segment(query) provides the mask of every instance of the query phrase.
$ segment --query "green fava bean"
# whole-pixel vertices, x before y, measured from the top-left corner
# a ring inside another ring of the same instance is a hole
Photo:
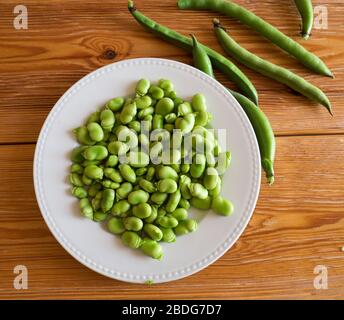
[[[159,192],[155,192],[151,195],[150,199],[152,202],[158,204],[156,205],[160,205],[164,203],[168,196],[168,194],[166,193]]]
[[[199,183],[191,183],[189,186],[190,193],[192,196],[193,197],[200,199],[206,199],[208,196],[208,191],[204,186]]]
[[[92,164],[85,167],[84,173],[86,176],[87,177],[91,179],[102,179],[103,177],[103,169],[100,167],[96,165],[92,165]]]
[[[113,205],[111,212],[114,216],[118,216],[122,217],[123,216],[129,211],[131,207],[128,201],[126,200],[121,200],[117,202]]]
[[[205,170],[206,164],[206,158],[204,154],[196,154],[193,159],[193,163],[191,165],[190,169],[190,173],[193,178],[200,178],[203,174]]]
[[[93,182],[92,178],[88,178],[90,177],[86,176],[85,171],[82,177],[82,181],[85,185],[89,185],[88,186],[92,184]]]
[[[108,151],[106,147],[99,145],[94,145],[96,146],[91,146],[84,150],[83,155],[85,159],[90,161],[97,160],[101,160],[105,159],[108,155]]]
[[[216,169],[211,167],[210,167],[208,168],[207,168],[203,179],[203,183],[206,188],[206,189],[211,190],[215,189],[217,185],[218,179],[218,173]]]
[[[136,217],[126,217],[128,218],[124,218],[123,223],[126,230],[131,231],[140,231],[143,227],[143,222],[140,218]]]
[[[120,164],[119,167],[120,172],[123,178],[129,182],[134,183],[136,180],[136,174],[134,170],[127,164]]]
[[[141,203],[135,206],[134,206],[132,211],[133,215],[139,218],[143,219],[147,218],[151,215],[152,211],[152,210],[151,206],[147,203]]]
[[[137,110],[136,103],[134,102],[127,105],[125,105],[121,112],[120,117],[120,119],[121,123],[126,124],[130,123],[134,118],[136,116]]]
[[[163,252],[162,248],[159,243],[153,240],[149,239],[144,239],[141,245],[141,249],[144,253],[145,254],[155,259],[160,260],[161,260],[163,256]]]
[[[184,199],[191,199],[192,197],[190,193],[189,186],[191,184],[191,180],[188,176],[184,175],[181,175],[179,179],[179,183],[181,194]]]
[[[124,223],[123,225],[122,219],[114,217],[110,219],[109,220],[107,224],[108,229],[111,233],[116,234],[120,234],[124,232],[125,230]]]
[[[180,222],[177,227],[174,228],[174,231],[176,235],[184,235],[190,232],[192,232],[196,230],[198,226],[197,221],[193,219],[187,219],[185,220]]]
[[[234,209],[232,202],[223,198],[220,195],[212,200],[212,204],[211,206],[213,210],[217,213],[221,215],[228,216],[232,214]]]
[[[101,126],[106,130],[111,130],[113,127],[115,123],[115,117],[113,112],[109,109],[104,109],[100,114]]]
[[[84,198],[82,199],[81,199],[79,204],[81,212],[82,215],[87,218],[92,219],[93,219],[93,210],[89,200],[90,199]]]
[[[179,221],[182,221],[187,219],[188,217],[188,213],[186,209],[182,208],[177,208],[179,209],[175,209],[172,213],[171,216],[172,216]]]
[[[178,220],[174,217],[170,215],[164,215],[166,216],[161,216],[156,219],[157,224],[162,227],[167,228],[175,228],[178,224]]]
[[[71,175],[70,173],[69,180],[72,185],[82,187],[84,185],[82,181],[82,179],[80,175],[76,173],[72,173]]]
[[[170,80],[164,79],[160,79],[158,82],[159,87],[163,89],[165,93],[166,92],[169,93],[174,90],[174,86],[172,82]]]
[[[171,194],[170,195],[166,204],[166,211],[169,212],[174,212],[176,209],[180,201],[181,197],[181,193],[179,189],[177,191]]]
[[[207,198],[203,199],[196,198],[194,197],[190,199],[190,202],[192,206],[198,209],[202,210],[206,210],[210,209],[212,200],[211,197],[208,196]]]
[[[164,118],[167,123],[172,124],[174,123],[177,118],[177,115],[174,113],[170,113],[166,115],[165,116]]]
[[[157,217],[165,216],[167,214],[166,210],[162,207],[160,207],[158,208]]]
[[[105,189],[103,192],[103,196],[101,202],[101,208],[104,213],[109,211],[113,206],[115,198],[115,191],[112,189]]]
[[[190,206],[190,202],[187,199],[183,198],[181,198],[179,202],[178,207],[183,208],[187,210],[189,209],[191,205]]]
[[[90,138],[94,141],[99,142],[103,140],[104,138],[104,132],[101,126],[96,122],[91,122],[87,124],[87,128]]]
[[[132,191],[128,196],[128,200],[131,205],[136,205],[138,204],[147,202],[149,198],[149,194],[146,192],[142,190],[134,190],[136,191]]]
[[[180,130],[181,130],[183,134],[185,134],[191,132],[195,124],[195,115],[192,113],[188,113],[190,114],[186,114],[183,118],[181,117],[177,118],[175,123],[175,127]]]
[[[151,181],[153,178],[155,174],[155,168],[153,167],[149,167],[147,171],[146,178],[146,180]]]
[[[105,220],[106,220],[106,219],[108,215],[107,213],[99,212],[95,212],[93,215],[93,221],[97,222],[101,222]]]
[[[105,168],[104,171],[104,175],[108,178],[117,183],[121,183],[123,180],[123,179],[119,171],[113,168]]]
[[[113,112],[117,112],[117,111],[121,110],[124,104],[124,98],[122,97],[118,97],[111,100],[106,104],[106,108],[107,108],[113,111]]]
[[[81,163],[85,160],[83,156],[83,151],[88,147],[86,146],[78,146],[72,150],[70,158],[71,158],[72,162],[77,163]]]
[[[147,153],[140,151],[131,151],[129,155],[129,163],[133,168],[137,168],[144,167],[148,166],[150,161],[149,156]]]
[[[118,156],[114,155],[110,155],[107,160],[105,165],[108,167],[116,167],[118,163]]]
[[[220,195],[221,190],[222,186],[221,178],[219,177],[218,176],[218,181],[216,187],[214,189],[210,190],[209,191],[209,195],[214,198]]]
[[[158,129],[162,129],[164,124],[164,117],[160,114],[156,114],[153,116],[152,125],[152,129],[154,130]]]
[[[178,105],[178,113],[177,111],[178,116],[184,116],[193,112],[193,111],[192,107],[190,103],[185,101],[185,102],[182,103]]]
[[[80,199],[85,198],[88,196],[87,190],[84,188],[80,186],[75,186],[77,187],[73,187],[71,193],[72,191],[72,195]]]
[[[110,180],[104,180],[103,179],[102,184],[104,188],[112,189],[116,189],[120,187],[120,184],[112,181]]]
[[[163,116],[164,116],[172,112],[174,108],[174,104],[172,99],[166,97],[161,99],[160,99],[155,107],[155,112],[156,114],[160,114]]]
[[[160,228],[163,234],[163,236],[161,240],[164,242],[171,243],[176,241],[176,236],[172,228],[164,228],[162,227]]]
[[[139,80],[136,86],[135,91],[137,95],[142,96],[143,96],[147,94],[150,87],[150,81],[147,79],[142,79],[140,80]]]
[[[146,174],[147,171],[147,167],[143,167],[136,169],[135,173],[137,174],[135,175],[140,177]]]
[[[76,137],[78,142],[83,145],[93,145],[95,144],[95,140],[94,142],[89,135],[89,133],[87,127],[83,126],[78,128],[77,128],[73,131]]]
[[[163,179],[172,179],[176,181],[178,181],[178,177],[179,178],[178,174],[172,167],[168,166],[161,166],[157,172],[158,173],[158,177],[160,180]]]
[[[98,183],[94,183],[96,184],[92,184],[89,188],[88,191],[88,195],[93,198],[94,197],[97,195],[98,191],[100,191],[102,188],[102,184]]]
[[[133,130],[137,133],[140,133],[141,129],[141,125],[140,122],[135,120],[136,121],[131,121],[128,125],[129,128]]]
[[[159,227],[156,226],[152,224],[148,223],[144,225],[143,230],[147,236],[148,235],[152,240],[156,241],[160,241],[163,237],[163,234]]]
[[[146,117],[153,114],[155,110],[153,107],[148,107],[144,109],[142,109],[139,113],[138,111],[137,118],[141,120],[143,119],[147,119],[146,120],[148,119]]]
[[[157,205],[152,205],[151,207],[152,211],[151,209],[151,215],[148,217],[144,219],[145,223],[153,223],[156,219],[158,215],[158,209]]]
[[[101,189],[100,191],[98,191],[96,195],[92,200],[92,207],[94,211],[96,211],[100,209],[102,196],[103,192]]]
[[[125,231],[122,235],[121,239],[122,239],[123,244],[133,249],[135,249],[139,248],[142,244],[142,238],[135,232],[129,231]]]
[[[120,186],[116,191],[116,196],[117,200],[125,199],[133,189],[133,188],[132,184],[128,182],[125,182],[120,185]]]
[[[203,94],[199,93],[197,94],[195,94],[192,98],[192,107],[194,111],[199,112],[205,112],[207,111],[206,100]]]
[[[123,155],[129,150],[129,146],[125,143],[120,141],[113,141],[108,144],[108,150],[111,154],[116,155]]]
[[[149,94],[155,99],[158,100],[163,98],[164,97],[164,93],[163,89],[160,88],[160,87],[153,85],[152,85],[149,90]]]
[[[139,183],[140,187],[144,190],[149,193],[152,193],[157,191],[157,189],[154,184],[150,181],[145,179],[141,179]]]
[[[177,191],[178,187],[178,186],[175,180],[171,179],[161,179],[163,180],[159,180],[159,181],[157,184],[158,191],[164,193],[173,193]]]
[[[152,98],[150,96],[146,95],[146,96],[139,97],[135,99],[135,104],[136,102],[137,109],[145,109],[151,106],[152,102]]]
[[[195,123],[193,124],[201,126],[205,126],[209,123],[211,119],[209,113],[207,112],[197,112],[195,118]]]

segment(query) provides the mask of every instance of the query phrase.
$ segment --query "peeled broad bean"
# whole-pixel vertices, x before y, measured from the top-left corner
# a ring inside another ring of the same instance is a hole
[[[100,167],[96,165],[89,165],[85,167],[84,172],[84,173],[88,178],[93,179],[102,179],[103,177],[103,169]]]
[[[192,232],[196,230],[198,226],[197,223],[197,221],[193,219],[185,219],[187,220],[180,221],[180,223],[174,229],[175,234],[179,236],[180,235],[184,235],[190,232]]]
[[[83,151],[83,155],[85,159],[90,161],[97,160],[104,160],[108,155],[108,151],[106,147],[99,145],[94,145],[96,146],[91,146],[87,148]]]
[[[99,212],[94,212],[93,217],[93,221],[97,222],[101,222],[105,220],[106,220],[106,219],[108,215],[108,214],[103,212],[97,211]]]
[[[139,97],[135,99],[135,104],[136,102],[137,109],[145,109],[151,106],[152,102],[152,98],[150,96],[146,95],[146,96]]]
[[[179,221],[186,220],[188,217],[188,213],[186,209],[182,208],[178,208],[174,210],[171,214],[171,216],[172,216]]]
[[[142,244],[142,239],[136,232],[130,231],[125,231],[122,235],[121,239],[122,239],[123,244],[133,249],[135,249],[139,248]]]
[[[94,183],[96,184],[93,184],[89,187],[88,192],[88,196],[93,198],[94,197],[95,197],[99,190],[100,191],[102,188],[102,184],[98,183]]]
[[[120,111],[121,110],[123,106],[125,101],[123,97],[118,97],[111,100],[106,104],[106,108],[107,108],[113,111],[114,112]]]
[[[176,181],[178,181],[178,179],[179,177],[177,172],[170,166],[161,166],[157,172],[158,173],[158,177],[160,180],[163,179],[172,179]]]
[[[120,116],[120,120],[122,124],[127,124],[131,122],[133,120],[137,113],[137,110],[136,103],[134,102],[124,106],[121,112]]]
[[[129,182],[134,183],[136,180],[136,174],[134,170],[127,164],[120,164],[118,168],[119,168],[120,172],[122,177]]]
[[[88,125],[90,123],[95,122],[99,122],[100,120],[100,111],[95,111],[97,112],[93,112],[88,118],[86,124]]]
[[[157,204],[160,205],[164,203],[168,196],[168,194],[166,193],[158,192],[154,192],[150,197],[150,199],[152,202]]]
[[[142,243],[141,246],[141,250],[147,255],[155,259],[161,260],[163,256],[163,252],[162,248],[159,243],[153,240],[146,238],[145,238]]]
[[[143,219],[147,218],[151,215],[152,211],[152,210],[151,206],[147,203],[141,203],[139,204],[134,206],[132,210],[133,215],[139,218]]]
[[[132,191],[128,196],[128,200],[131,205],[136,205],[138,204],[147,202],[149,198],[149,194],[146,192],[142,190],[134,190],[136,191]]]
[[[142,96],[146,95],[150,87],[150,81],[147,79],[141,79],[137,84],[135,90],[136,94],[140,96]]]
[[[205,174],[203,179],[203,183],[207,190],[212,190],[217,186],[218,178],[218,173],[216,169],[210,167],[206,169]]]
[[[168,228],[175,228],[178,224],[178,220],[174,217],[170,215],[167,215],[163,216],[158,216],[156,220],[157,224],[161,226],[161,227]]]
[[[69,177],[69,180],[72,185],[82,187],[84,185],[82,181],[82,179],[80,175],[76,173],[71,173]]]
[[[103,196],[101,202],[101,208],[104,213],[110,211],[113,206],[115,198],[115,191],[112,189],[105,189],[103,192]]]
[[[111,130],[113,127],[115,123],[115,117],[113,112],[109,109],[104,109],[100,114],[101,127],[103,127],[105,131],[106,130]]]
[[[155,174],[155,168],[153,167],[148,167],[147,173],[146,176],[146,180],[151,181],[153,178]]]
[[[155,112],[156,114],[160,114],[163,116],[164,116],[172,112],[174,108],[174,104],[172,99],[166,97],[159,100],[155,107]]]
[[[196,154],[193,158],[193,162],[191,165],[190,169],[190,173],[193,178],[200,178],[203,174],[205,170],[206,166],[206,159],[204,154]]]
[[[182,103],[178,105],[178,116],[184,116],[193,112],[193,110],[191,104],[188,102],[182,102]]]
[[[175,212],[176,209],[180,201],[181,197],[181,193],[179,189],[178,190],[171,194],[170,194],[167,202],[165,208],[166,206],[166,211],[172,213],[170,212]]]
[[[181,175],[179,179],[179,185],[182,197],[186,199],[191,199],[192,197],[190,192],[189,187],[191,183],[191,178],[185,175]]]
[[[104,171],[104,175],[108,178],[117,183],[121,183],[123,180],[123,179],[120,173],[117,169],[111,168],[105,168]]]
[[[80,199],[85,198],[88,196],[87,190],[84,187],[80,186],[75,186],[77,187],[73,187],[71,193],[72,191],[72,195]]]
[[[93,145],[95,144],[95,140],[94,142],[89,135],[89,133],[85,125],[81,127],[77,128],[73,131],[76,137],[78,142],[83,145]]]
[[[82,154],[83,154],[83,151],[88,147],[86,146],[78,146],[72,150],[70,158],[71,158],[72,162],[77,163],[81,163],[85,160]]]
[[[208,196],[208,191],[204,186],[199,183],[191,183],[189,186],[190,193],[192,196],[193,197],[200,199],[206,199]]]
[[[151,215],[148,217],[144,219],[145,223],[154,223],[154,222],[158,215],[158,207],[155,205],[151,205]]]
[[[192,97],[192,106],[194,111],[199,112],[205,112],[207,111],[206,102],[204,95],[200,93],[196,94]]]
[[[118,163],[118,156],[114,155],[110,155],[107,160],[105,164],[108,167],[116,167]]]
[[[128,201],[123,199],[119,201],[114,204],[111,210],[111,212],[114,216],[118,216],[122,217],[122,216],[126,215],[126,213],[130,210],[131,206],[129,202]]]
[[[129,164],[134,168],[138,168],[148,166],[150,161],[149,156],[147,153],[140,151],[131,151],[129,157]]]
[[[137,133],[140,133],[141,129],[141,125],[139,121],[133,120],[135,121],[131,121],[128,125],[129,128],[133,130]]]
[[[147,192],[150,193],[156,192],[157,190],[156,186],[150,181],[145,179],[141,179],[139,183],[140,187]]]
[[[221,190],[222,186],[221,178],[219,176],[218,179],[217,184],[215,188],[211,190],[209,190],[209,195],[214,198],[220,195]]]
[[[163,234],[159,227],[158,227],[155,225],[148,223],[146,223],[143,228],[143,230],[147,236],[148,235],[152,240],[156,241],[160,241],[163,237]]]
[[[103,140],[104,138],[104,132],[101,126],[96,122],[92,122],[87,124],[87,127],[90,138],[94,141],[98,142]]]
[[[184,117],[180,117],[176,119],[175,123],[175,127],[180,130],[181,130],[183,134],[185,134],[191,132],[195,124],[195,115],[192,113],[188,113],[190,114],[186,114]]]
[[[118,200],[125,199],[133,189],[133,188],[132,184],[128,182],[125,182],[120,185],[120,186],[116,191],[116,199]]]
[[[152,125],[152,129],[154,130],[158,129],[162,129],[164,124],[164,117],[160,114],[156,114],[153,116]]]
[[[221,215],[228,216],[232,214],[234,209],[233,205],[231,201],[227,200],[220,196],[218,196],[212,200],[211,208],[217,213]]]
[[[163,89],[162,89],[159,87],[155,85],[152,85],[149,89],[149,93],[151,97],[157,100],[162,99],[164,97],[164,93]]]
[[[129,150],[129,146],[125,143],[120,141],[113,141],[108,144],[108,149],[109,153],[110,153],[114,155],[123,155]]]
[[[137,174],[135,175],[140,177],[146,174],[147,171],[147,167],[143,167],[136,169],[135,173]]]
[[[130,216],[132,217],[127,217],[123,219],[123,223],[126,230],[131,231],[140,231],[143,227],[143,222],[140,218]]]
[[[173,193],[177,191],[178,187],[178,186],[175,180],[171,179],[161,179],[163,180],[159,180],[159,181],[157,184],[158,191],[164,193]]]
[[[183,208],[187,210],[190,208],[190,203],[187,199],[183,198],[181,198],[179,202],[178,207]]]
[[[171,243],[176,241],[176,236],[172,228],[164,228],[162,227],[160,228],[163,234],[162,239],[160,239],[164,242]]]
[[[108,229],[111,233],[116,234],[120,234],[124,232],[125,230],[125,228],[123,224],[122,219],[114,217],[110,219],[109,220],[107,224]]]
[[[211,205],[211,201],[213,200],[209,196],[204,199],[194,198],[196,197],[194,197],[190,199],[190,204],[194,207],[198,209],[205,210],[206,210],[210,209]]]
[[[79,204],[81,212],[82,215],[87,218],[92,219],[93,219],[93,210],[89,200],[90,199],[84,198],[80,200]]]

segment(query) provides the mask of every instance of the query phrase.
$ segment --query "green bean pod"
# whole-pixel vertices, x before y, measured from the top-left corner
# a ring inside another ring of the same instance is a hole
[[[325,94],[318,88],[299,76],[289,70],[274,64],[259,57],[245,49],[232,39],[221,25],[218,19],[214,19],[214,29],[218,40],[226,52],[238,61],[251,69],[256,71],[279,82],[284,84],[308,98],[323,105],[329,112],[332,115],[331,105],[329,100]]]
[[[314,17],[313,10],[312,1],[310,0],[294,0],[294,1],[302,19],[302,29],[301,33],[302,37],[306,40],[310,37],[313,24],[313,15]]]
[[[214,77],[213,70],[210,59],[207,53],[201,48],[200,47],[198,42],[195,36],[191,35],[193,43],[193,50],[194,64],[197,69],[204,70],[205,73],[212,77]]]
[[[264,20],[245,8],[230,1],[222,0],[178,0],[178,7],[181,9],[207,9],[222,13],[230,17],[238,20],[251,28],[294,57],[309,69],[319,74],[332,77],[332,73],[321,59],[309,51],[292,39]]]
[[[251,82],[237,66],[220,54],[213,50],[199,43],[200,47],[204,48],[212,61],[215,67],[219,69],[227,75],[238,87],[244,94],[254,102],[258,104],[258,96],[255,88]],[[159,24],[144,15],[136,9],[133,1],[128,1],[128,8],[133,17],[143,26],[165,40],[181,47],[191,52],[192,50],[192,40],[189,38],[184,36],[177,32]]]

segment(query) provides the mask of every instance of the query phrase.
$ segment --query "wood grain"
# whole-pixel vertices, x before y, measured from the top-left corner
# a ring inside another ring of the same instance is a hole
[[[1,5],[0,48],[0,137],[0,143],[33,142],[37,139],[39,130],[46,116],[58,99],[72,84],[91,71],[109,63],[127,58],[146,57],[163,57],[191,63],[191,57],[184,51],[157,38],[143,29],[130,15],[126,8],[126,0],[117,1],[107,0],[100,5],[98,1],[60,1],[55,0],[44,3],[40,1],[28,0],[26,4],[29,11],[29,30],[14,30],[13,25],[13,8],[17,3],[11,0]],[[300,96],[295,96],[289,89],[242,66],[242,70],[251,78],[259,93],[261,105],[268,115],[277,135],[295,134],[344,133],[343,65],[341,57],[344,53],[343,37],[337,36],[344,32],[344,5],[342,1],[314,1],[315,4],[327,5],[329,9],[329,30],[314,30],[311,40],[303,42],[298,35],[299,17],[292,1],[238,1],[261,16],[304,45],[323,59],[333,71],[336,76],[334,80],[315,75],[305,69],[302,65],[248,28],[231,19],[212,12],[182,11],[177,9],[175,0],[159,2],[149,0],[135,2],[144,13],[160,22],[185,34],[195,33],[201,41],[223,53],[214,36],[211,24],[212,17],[221,16],[222,23],[228,27],[234,38],[247,48],[267,59],[287,67],[301,75],[323,89],[332,101],[335,117],[330,117],[325,109]],[[222,74],[218,74],[218,80],[230,87],[234,86]],[[6,129],[9,123],[17,129],[14,133]],[[111,49],[116,55],[107,54]]]
[[[215,263],[204,270],[190,277],[172,283],[149,286],[129,284],[105,278],[81,265],[64,251],[50,233],[40,215],[34,196],[32,184],[32,160],[34,148],[30,145],[19,146],[0,146],[1,177],[0,194],[2,201],[0,212],[0,298],[104,298],[109,299],[142,298],[152,299],[167,298],[207,298],[211,299],[248,298],[342,298],[344,291],[344,253],[340,250],[344,243],[344,163],[337,158],[344,158],[344,135],[337,136],[281,137],[277,139],[279,149],[276,166],[277,177],[275,186],[269,187],[263,184],[258,204],[251,222],[242,236],[230,251]],[[25,264],[29,271],[29,290],[15,291],[12,286],[13,276],[13,267],[18,264]],[[328,290],[315,290],[313,286],[314,270],[315,265],[326,265],[329,273]],[[15,186],[10,192],[8,186]]]
[[[97,68],[122,59],[141,57],[163,57],[192,64],[190,55],[148,33],[132,19],[126,8],[126,0],[81,1],[77,0],[25,1],[29,14],[29,30],[17,30],[13,28],[13,8],[19,3],[15,0],[8,0],[0,5],[0,246],[0,299],[46,298],[135,299],[207,298],[212,299],[253,299],[257,298],[344,299],[344,252],[340,251],[344,244],[344,69],[342,59],[344,52],[344,3],[340,0],[313,0],[314,5],[326,5],[329,12],[329,30],[313,30],[312,40],[304,41],[298,36],[300,19],[293,2],[289,0],[237,0],[321,57],[333,71],[337,78],[331,79],[312,74],[296,61],[246,27],[234,20],[212,12],[181,11],[176,8],[176,1],[135,0],[137,7],[150,17],[184,34],[195,33],[200,41],[223,53],[214,36],[211,26],[211,19],[218,16],[237,41],[256,54],[289,68],[317,85],[327,93],[333,105],[335,116],[331,118],[323,108],[312,103],[279,84],[240,66],[258,89],[261,107],[268,115],[277,136],[276,183],[270,188],[263,182],[259,201],[253,217],[243,235],[230,251],[215,263],[193,276],[171,283],[151,286],[129,284],[105,278],[77,263],[55,240],[42,219],[35,199],[32,178],[32,166],[34,147],[42,123],[57,100],[73,83]],[[27,265],[29,272],[29,290],[13,290],[13,268],[20,264]],[[316,290],[313,286],[315,265],[328,266],[328,290]],[[234,87],[221,73],[217,72],[217,77],[225,86]]]

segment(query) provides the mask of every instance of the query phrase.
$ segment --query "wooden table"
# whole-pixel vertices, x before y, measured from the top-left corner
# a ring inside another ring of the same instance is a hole
[[[276,181],[271,188],[263,182],[257,207],[248,227],[232,249],[214,264],[193,276],[171,283],[150,286],[129,284],[109,279],[95,273],[77,262],[54,239],[42,218],[35,199],[32,177],[32,164],[35,145],[43,121],[59,97],[74,83],[88,73],[104,65],[127,58],[146,57],[163,57],[191,64],[190,55],[144,31],[126,10],[126,0],[52,1],[25,0],[29,15],[29,30],[14,30],[13,25],[13,10],[19,1],[10,0],[0,4],[0,263],[0,298],[84,298],[123,299],[198,298],[221,299],[283,298],[312,299],[344,297],[344,164],[344,77],[343,58],[344,6],[342,0],[313,1],[315,5],[326,5],[329,13],[329,30],[314,30],[311,40],[305,42],[298,37],[300,19],[292,0],[275,1],[237,0],[324,59],[336,76],[334,80],[313,74],[251,30],[235,21],[215,13],[207,12],[179,11],[175,1],[136,0],[137,7],[158,21],[185,34],[195,33],[201,41],[222,53],[211,28],[211,19],[220,16],[224,25],[229,26],[232,34],[243,46],[265,58],[289,68],[323,89],[332,101],[335,116],[331,118],[325,109],[310,102],[279,84],[240,66],[253,82],[259,93],[261,106],[271,120],[277,138]],[[16,265],[26,265],[29,276],[29,287],[26,291],[13,289],[14,269]],[[314,270],[318,265],[326,266],[328,273],[328,289],[315,289],[313,282],[315,277]],[[228,86],[233,86],[223,75],[217,74],[219,81]]]

